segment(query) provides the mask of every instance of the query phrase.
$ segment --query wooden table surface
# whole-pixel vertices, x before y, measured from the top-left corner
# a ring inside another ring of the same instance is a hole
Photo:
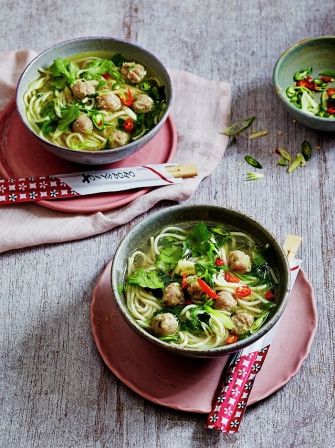
[[[334,441],[334,275],[334,184],[335,150],[334,136],[315,132],[293,122],[274,96],[271,85],[272,69],[279,54],[292,43],[307,36],[334,34],[335,3],[315,0],[269,0],[183,1],[125,0],[92,2],[88,0],[71,1],[34,0],[30,2],[0,0],[0,50],[31,48],[40,51],[60,40],[87,35],[108,35],[138,43],[155,53],[167,66],[188,70],[204,77],[231,81],[233,90],[233,118],[257,115],[257,127],[269,130],[269,136],[252,142],[242,136],[236,145],[228,149],[217,170],[201,184],[189,203],[210,203],[236,208],[254,217],[266,226],[282,241],[286,233],[298,233],[304,238],[301,253],[304,268],[315,287],[319,316],[319,328],[309,356],[299,373],[279,392],[248,410],[240,432],[232,437],[204,429],[204,416],[184,413],[156,406],[136,395],[115,378],[103,363],[92,340],[89,318],[89,307],[93,288],[104,266],[112,257],[120,239],[142,216],[127,225],[108,233],[78,242],[40,247],[6,253],[0,256],[1,276],[0,304],[1,326],[0,446],[4,448],[137,447],[187,448],[220,447],[330,447]],[[307,167],[290,175],[277,167],[273,151],[278,144],[296,152],[305,138],[317,149]],[[246,183],[243,179],[246,169],[242,157],[248,152],[263,162],[266,175],[263,181]]]

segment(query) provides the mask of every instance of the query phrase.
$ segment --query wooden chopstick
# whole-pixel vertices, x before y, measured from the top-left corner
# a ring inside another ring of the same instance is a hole
[[[173,177],[178,178],[189,178],[197,176],[198,172],[197,170],[197,166],[194,164],[191,164],[187,165],[182,165],[168,166],[165,168]]]
[[[283,246],[283,249],[286,254],[289,263],[292,263],[299,248],[302,241],[302,239],[300,236],[292,234],[288,234],[285,239]]]

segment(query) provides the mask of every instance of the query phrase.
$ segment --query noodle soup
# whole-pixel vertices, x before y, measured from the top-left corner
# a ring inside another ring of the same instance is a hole
[[[230,345],[257,332],[276,310],[276,300],[278,281],[267,257],[268,245],[262,246],[248,234],[227,226],[200,222],[190,226],[169,226],[162,229],[157,235],[153,236],[140,248],[131,254],[128,261],[124,290],[127,308],[135,322],[148,332],[161,340],[178,347],[198,350]]]
[[[150,131],[161,119],[167,109],[165,88],[156,77],[152,76],[149,68],[133,60],[128,61],[120,54],[113,55],[105,51],[79,54],[65,59],[58,58],[47,68],[39,68],[39,76],[30,83],[24,97],[24,102],[28,121],[33,130],[41,137],[58,146],[68,148],[75,151],[100,151],[108,149],[115,149],[136,141]]]

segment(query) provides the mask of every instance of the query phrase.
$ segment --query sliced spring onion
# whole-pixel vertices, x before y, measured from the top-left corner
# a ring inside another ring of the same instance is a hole
[[[328,70],[326,69],[319,73],[319,75],[321,75],[322,77],[322,75],[326,76],[335,77],[335,70],[329,69]]]
[[[312,67],[308,67],[304,69],[302,69],[300,70],[295,73],[293,77],[294,81],[300,81],[304,79],[312,73]]]
[[[286,161],[291,162],[291,157],[289,153],[283,148],[282,147],[278,147],[276,150],[276,152],[280,154],[282,158],[288,160]]]
[[[304,91],[301,97],[301,107],[302,111],[309,113],[312,113],[313,115],[317,114],[319,110],[319,106],[318,105],[312,97],[311,95]]]
[[[266,130],[262,130],[260,131],[255,131],[251,132],[250,136],[249,134],[249,139],[254,139],[262,137],[268,135],[268,131]]]
[[[277,164],[280,166],[287,166],[289,163],[290,162],[286,159],[282,157],[278,160]]]
[[[257,173],[253,172],[248,172],[246,176],[246,179],[247,181],[258,180],[264,177],[264,174]]]
[[[294,171],[299,167],[304,166],[306,162],[302,154],[300,153],[298,153],[296,157],[290,165],[287,171],[290,174]]]
[[[252,166],[259,169],[262,169],[262,165],[255,159],[252,157],[248,155],[247,154],[244,158],[247,163]]]
[[[141,90],[145,92],[149,92],[150,91],[152,87],[150,82],[146,81],[143,82],[138,86]]]
[[[234,137],[236,136],[251,126],[251,125],[254,121],[256,117],[254,115],[253,117],[249,117],[242,120],[234,123],[221,132],[222,134],[230,137]]]
[[[288,98],[293,98],[295,96],[296,92],[295,87],[291,86],[286,89],[286,94]]]
[[[305,161],[311,160],[310,159],[312,155],[312,148],[311,144],[307,141],[303,141],[301,147],[301,151]]]

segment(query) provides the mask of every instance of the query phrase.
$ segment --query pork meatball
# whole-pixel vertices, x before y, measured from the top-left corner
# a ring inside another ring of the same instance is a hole
[[[184,295],[180,284],[176,282],[172,283],[171,283],[164,288],[163,294],[162,301],[165,306],[169,306],[173,307],[184,303]]]
[[[247,332],[250,328],[254,321],[254,316],[246,312],[239,312],[234,315],[231,318],[234,324],[234,328],[230,331],[236,334],[237,335],[241,335]]]
[[[115,130],[113,134],[110,138],[109,140],[112,148],[116,148],[127,144],[129,140],[130,137],[128,133],[120,130]]]
[[[140,64],[133,62],[126,62],[122,64],[121,71],[122,76],[132,83],[136,84],[141,82],[144,78],[146,75],[146,71],[144,66]]]
[[[214,300],[214,308],[219,310],[223,310],[230,311],[237,306],[237,302],[233,296],[229,291],[222,291],[218,293],[218,298]]]
[[[178,322],[176,318],[173,314],[169,313],[160,313],[153,317],[151,321],[151,327],[154,332],[157,336],[166,336],[171,335],[177,332],[179,326]]]
[[[251,269],[251,261],[250,256],[245,253],[245,252],[239,250],[235,250],[228,253],[228,264],[230,269],[243,273],[248,273]]]
[[[100,96],[97,97],[98,108],[114,112],[120,110],[122,105],[120,98],[115,94],[113,93],[107,93],[109,94],[104,94]]]
[[[72,127],[72,131],[86,134],[84,133],[89,133],[93,131],[93,124],[91,120],[87,115],[83,114],[82,114],[73,122]]]
[[[141,94],[136,97],[136,98],[132,105],[133,110],[138,113],[147,113],[152,109],[154,102],[152,98],[146,94]]]
[[[74,96],[78,99],[82,100],[83,99],[89,95],[91,95],[95,93],[95,88],[92,82],[93,81],[79,80],[78,81],[74,83],[71,87],[72,92]]]
[[[187,292],[189,296],[192,300],[200,300],[203,293],[203,291],[198,283],[197,278],[196,276],[190,276],[186,278],[186,281],[188,285],[186,289]]]

